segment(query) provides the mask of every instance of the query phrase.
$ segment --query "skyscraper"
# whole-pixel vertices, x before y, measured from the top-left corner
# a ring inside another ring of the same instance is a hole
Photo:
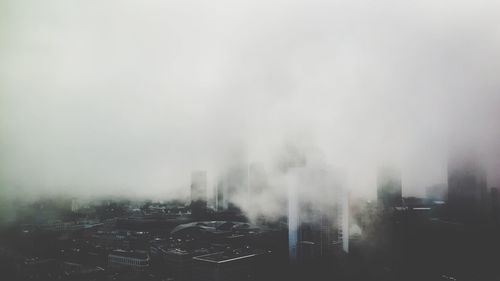
[[[457,153],[451,156],[448,162],[448,202],[451,209],[456,215],[465,215],[480,211],[486,206],[487,196],[487,189],[486,172],[475,153],[469,151]]]
[[[297,187],[293,184],[289,184],[288,187],[288,234],[289,254],[289,258],[292,263],[296,262],[297,258],[298,237],[299,223],[299,205],[297,191]]]
[[[291,262],[303,261],[333,254],[338,244],[346,253],[348,250],[348,206],[347,193],[342,187],[339,176],[333,171],[327,167],[318,166],[306,167],[295,167],[287,171],[288,175],[288,226],[289,258]],[[321,198],[317,198],[316,194],[321,194]]]
[[[250,170],[248,165],[244,163],[237,163],[229,166],[220,174],[217,180],[217,184],[215,186],[214,195],[215,209],[219,211],[223,211],[240,212],[237,202],[238,197],[242,198],[242,196],[248,196],[249,188],[249,172]]]
[[[391,168],[386,167],[379,170],[377,180],[377,198],[380,205],[384,208],[389,208],[403,205],[402,204],[402,183],[401,176],[400,172],[396,170]]]
[[[215,209],[218,211],[222,211],[227,209],[228,207],[227,196],[226,181],[224,177],[220,177],[217,182],[215,189],[214,195],[215,199]]]
[[[194,215],[198,215],[202,214],[206,211],[207,207],[207,175],[206,171],[193,171],[191,178],[191,208]]]
[[[350,237],[349,228],[349,192],[345,189],[341,191],[339,203],[340,207],[339,218],[338,217],[339,225],[339,242],[341,242],[343,251],[347,253],[349,252],[349,235]]]

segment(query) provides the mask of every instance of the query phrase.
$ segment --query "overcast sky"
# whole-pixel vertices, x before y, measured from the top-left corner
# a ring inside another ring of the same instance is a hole
[[[354,194],[371,198],[375,196],[376,172],[381,164],[400,167],[403,177],[404,195],[421,195],[426,186],[445,182],[449,147],[466,144],[480,150],[488,169],[489,186],[497,185],[500,180],[500,1],[393,1],[389,0],[301,1],[90,1],[35,1],[1,0],[0,5],[0,188],[22,194],[56,193],[145,195],[162,197],[187,195],[191,170],[207,169],[210,183],[229,165],[237,161],[260,162],[271,168],[283,147],[292,144],[309,153],[320,154],[323,162],[344,173],[347,184]]]

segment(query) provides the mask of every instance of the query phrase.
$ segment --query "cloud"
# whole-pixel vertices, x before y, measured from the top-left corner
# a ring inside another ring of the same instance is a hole
[[[112,194],[117,193],[167,197],[183,197],[187,195],[191,170],[206,169],[213,183],[219,171],[236,161],[234,151],[242,151],[249,162],[262,162],[271,168],[283,143],[305,143],[321,152],[324,162],[343,171],[348,186],[356,194],[373,197],[375,193],[375,173],[380,164],[391,163],[401,167],[405,194],[423,194],[425,186],[446,181],[446,162],[449,146],[467,140],[485,151],[492,186],[498,179],[500,100],[498,76],[500,72],[499,4],[492,1],[467,2],[421,1],[358,1],[190,1],[176,2],[154,1],[58,1],[3,1],[0,53],[0,153],[1,188],[39,193]]]

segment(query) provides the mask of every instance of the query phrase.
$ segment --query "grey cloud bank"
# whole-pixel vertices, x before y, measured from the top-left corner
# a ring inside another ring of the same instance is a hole
[[[447,153],[456,146],[474,146],[480,151],[487,165],[489,186],[500,184],[500,79],[500,4],[494,1],[385,1],[378,1],[105,1],[3,1],[0,5],[0,187],[9,194],[67,193],[81,195],[116,194],[165,197],[187,197],[191,170],[208,170],[210,184],[215,184],[217,175],[233,162],[263,162],[271,174],[284,146],[291,142],[311,157],[321,155],[318,161],[343,172],[347,185],[355,195],[371,198],[375,195],[376,173],[379,166],[388,163],[401,167],[404,193],[422,195],[425,187],[446,181]]]

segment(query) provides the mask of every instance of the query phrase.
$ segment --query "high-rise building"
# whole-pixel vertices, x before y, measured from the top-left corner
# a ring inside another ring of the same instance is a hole
[[[487,206],[487,183],[485,170],[475,153],[469,151],[454,154],[448,161],[448,203],[452,211],[456,214],[460,215],[471,214],[480,211]]]
[[[227,197],[226,182],[224,177],[220,177],[217,182],[214,193],[215,205],[215,210],[220,211],[226,210],[228,206]]]
[[[288,170],[290,176],[288,184],[288,227],[289,259],[292,263],[298,261],[304,261],[330,255],[334,253],[336,248],[339,246],[346,252],[348,251],[348,237],[349,233],[348,228],[348,201],[346,195],[349,193],[343,191],[340,184],[338,176],[329,169],[317,167],[296,167]],[[323,196],[310,196],[308,194],[320,194]],[[306,188],[308,192],[304,192],[301,188]]]
[[[73,212],[77,212],[79,210],[80,206],[80,205],[77,198],[72,198],[71,201],[71,211]]]
[[[214,198],[215,204],[215,209],[219,211],[239,211],[239,208],[235,202],[236,197],[248,194],[248,165],[240,164],[236,165],[233,165],[220,175],[215,186]]]
[[[349,239],[350,235],[349,230],[349,215],[350,217],[349,210],[349,193],[346,189],[341,191],[339,206],[340,204],[340,209],[338,221],[340,225],[339,226],[339,239],[338,239],[342,246],[343,251],[348,254],[349,250]]]
[[[204,213],[207,208],[207,175],[206,171],[193,171],[191,179],[191,208],[194,215],[198,215]]]
[[[402,205],[402,181],[400,172],[396,170],[391,168],[386,167],[379,170],[377,180],[377,198],[380,205],[384,208],[390,208],[400,206]]]
[[[235,198],[243,194],[248,195],[248,165],[243,163],[239,163],[241,164],[234,165],[229,169],[226,178],[226,182],[227,208],[233,211],[238,211],[239,207],[235,203]]]
[[[297,258],[298,244],[299,218],[299,205],[297,191],[295,186],[291,185],[288,189],[288,234],[289,254],[289,258],[292,263],[296,262]]]

